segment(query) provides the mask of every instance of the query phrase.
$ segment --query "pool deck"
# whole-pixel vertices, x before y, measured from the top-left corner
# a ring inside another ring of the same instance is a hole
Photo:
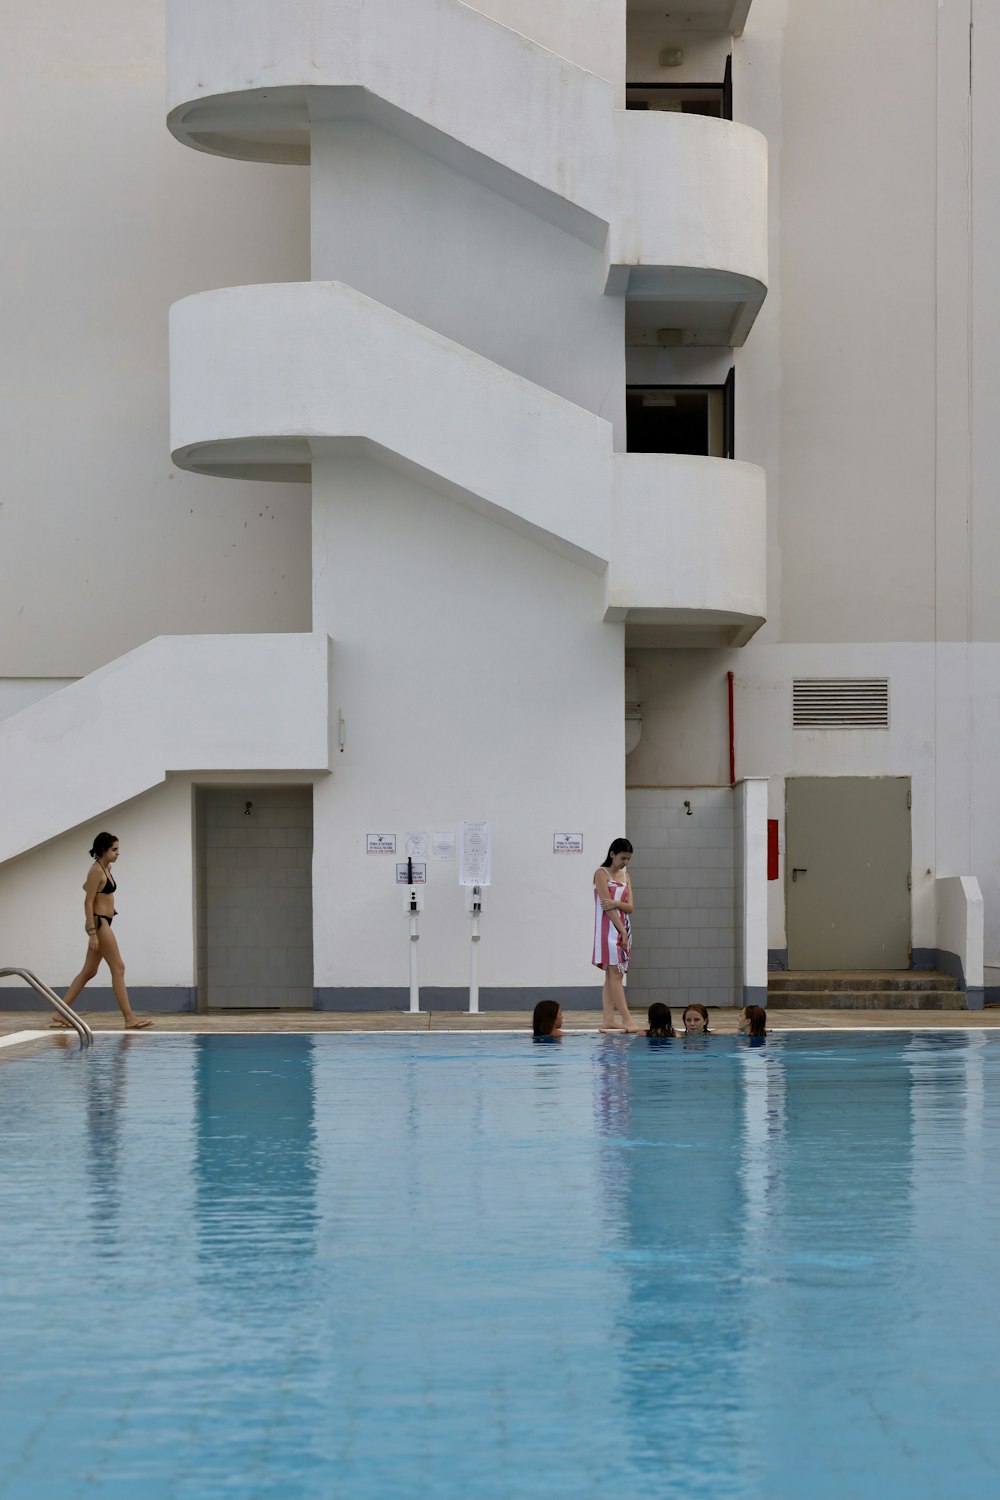
[[[156,1034],[238,1034],[283,1032],[346,1033],[452,1031],[530,1031],[530,1011],[488,1011],[473,1016],[453,1010],[426,1011],[416,1015],[398,1012],[364,1012],[352,1013],[283,1010],[200,1014],[154,1014]],[[774,1011],[769,1025],[772,1030],[929,1029],[1000,1029],[1000,1007],[980,1011],[830,1009]],[[0,1037],[48,1028],[48,1016],[40,1011],[0,1012]],[[564,1029],[568,1032],[596,1030],[601,1024],[601,1012],[575,1011],[564,1014]],[[737,1008],[711,1007],[710,1029],[721,1034],[736,1032]],[[95,1032],[121,1032],[121,1021],[117,1013],[80,1011]],[[645,1023],[643,1011],[636,1018]]]

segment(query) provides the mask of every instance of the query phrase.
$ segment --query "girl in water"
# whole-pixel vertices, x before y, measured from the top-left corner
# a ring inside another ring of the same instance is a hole
[[[631,843],[625,837],[612,841],[605,861],[594,873],[595,919],[593,964],[605,972],[602,996],[603,1031],[614,1030],[615,1010],[620,1014],[622,1031],[637,1032],[627,1005],[623,977],[628,967],[631,937],[630,916],[634,908],[634,894],[627,867],[633,852]]]
[[[763,1038],[766,1034],[766,1010],[758,1005],[749,1005],[744,1007],[737,1017],[737,1028],[739,1032],[753,1038]]]
[[[554,1000],[542,1000],[536,1004],[533,1014],[533,1036],[535,1040],[558,1039],[563,1036],[561,1007]]]
[[[656,1002],[648,1007],[648,1028],[645,1034],[648,1039],[675,1038],[677,1034],[672,1025],[672,1018],[670,1009],[663,1002]]]
[[[691,1004],[686,1007],[683,1013],[684,1036],[697,1036],[710,1034],[708,1023],[709,1017],[707,1008],[701,1004]]]
[[[124,979],[125,968],[112,927],[115,911],[114,894],[117,887],[110,869],[119,857],[118,837],[102,831],[96,837],[90,854],[94,862],[84,884],[85,929],[88,939],[88,948],[83,968],[70,985],[64,997],[65,1003],[71,1005],[86,985],[98,972],[102,959],[107,963],[111,973],[113,991],[128,1030],[146,1029],[154,1023],[148,1018],[138,1018],[132,1009]],[[50,1024],[53,1029],[67,1027],[68,1023],[57,1016]]]

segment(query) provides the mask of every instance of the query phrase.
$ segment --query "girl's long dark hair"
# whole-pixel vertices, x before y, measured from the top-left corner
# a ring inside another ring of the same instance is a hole
[[[533,1036],[538,1037],[546,1037],[552,1034],[560,1008],[557,1002],[553,1000],[541,1000],[536,1004],[533,1014]]]
[[[612,842],[609,848],[608,853],[602,867],[609,868],[612,862],[613,855],[626,852],[630,854],[634,852],[631,843],[625,838],[618,838]]]
[[[110,847],[118,841],[117,836],[111,833],[102,831],[95,838],[93,846],[89,852],[92,859],[100,860]]]
[[[647,1037],[652,1038],[667,1038],[677,1036],[672,1024],[672,1016],[669,1007],[661,1002],[654,1002],[648,1009],[648,1024]]]
[[[751,1004],[744,1007],[744,1013],[750,1023],[749,1037],[764,1037],[766,1033],[766,1023],[767,1013],[765,1008],[758,1005]]]

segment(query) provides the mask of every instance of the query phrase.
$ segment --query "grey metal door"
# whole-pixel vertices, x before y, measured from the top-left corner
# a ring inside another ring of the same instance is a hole
[[[903,969],[910,964],[910,778],[825,778],[789,778],[786,782],[786,924],[790,970],[874,969]]]
[[[198,903],[198,984],[200,1008],[313,1008],[312,879],[312,786],[200,788],[197,799]]]

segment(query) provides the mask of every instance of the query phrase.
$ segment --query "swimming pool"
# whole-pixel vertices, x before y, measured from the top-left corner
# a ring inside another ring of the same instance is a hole
[[[724,1037],[662,1043],[582,1036],[539,1047],[516,1035],[99,1037],[88,1052],[68,1043],[0,1067],[0,1211],[4,1228],[0,1496],[21,1500],[411,1499],[508,1500],[609,1497],[619,1500],[994,1500],[1000,1490],[997,1396],[1000,1302],[995,1264],[1000,1238],[1000,1039],[977,1032],[775,1035],[762,1046]]]

